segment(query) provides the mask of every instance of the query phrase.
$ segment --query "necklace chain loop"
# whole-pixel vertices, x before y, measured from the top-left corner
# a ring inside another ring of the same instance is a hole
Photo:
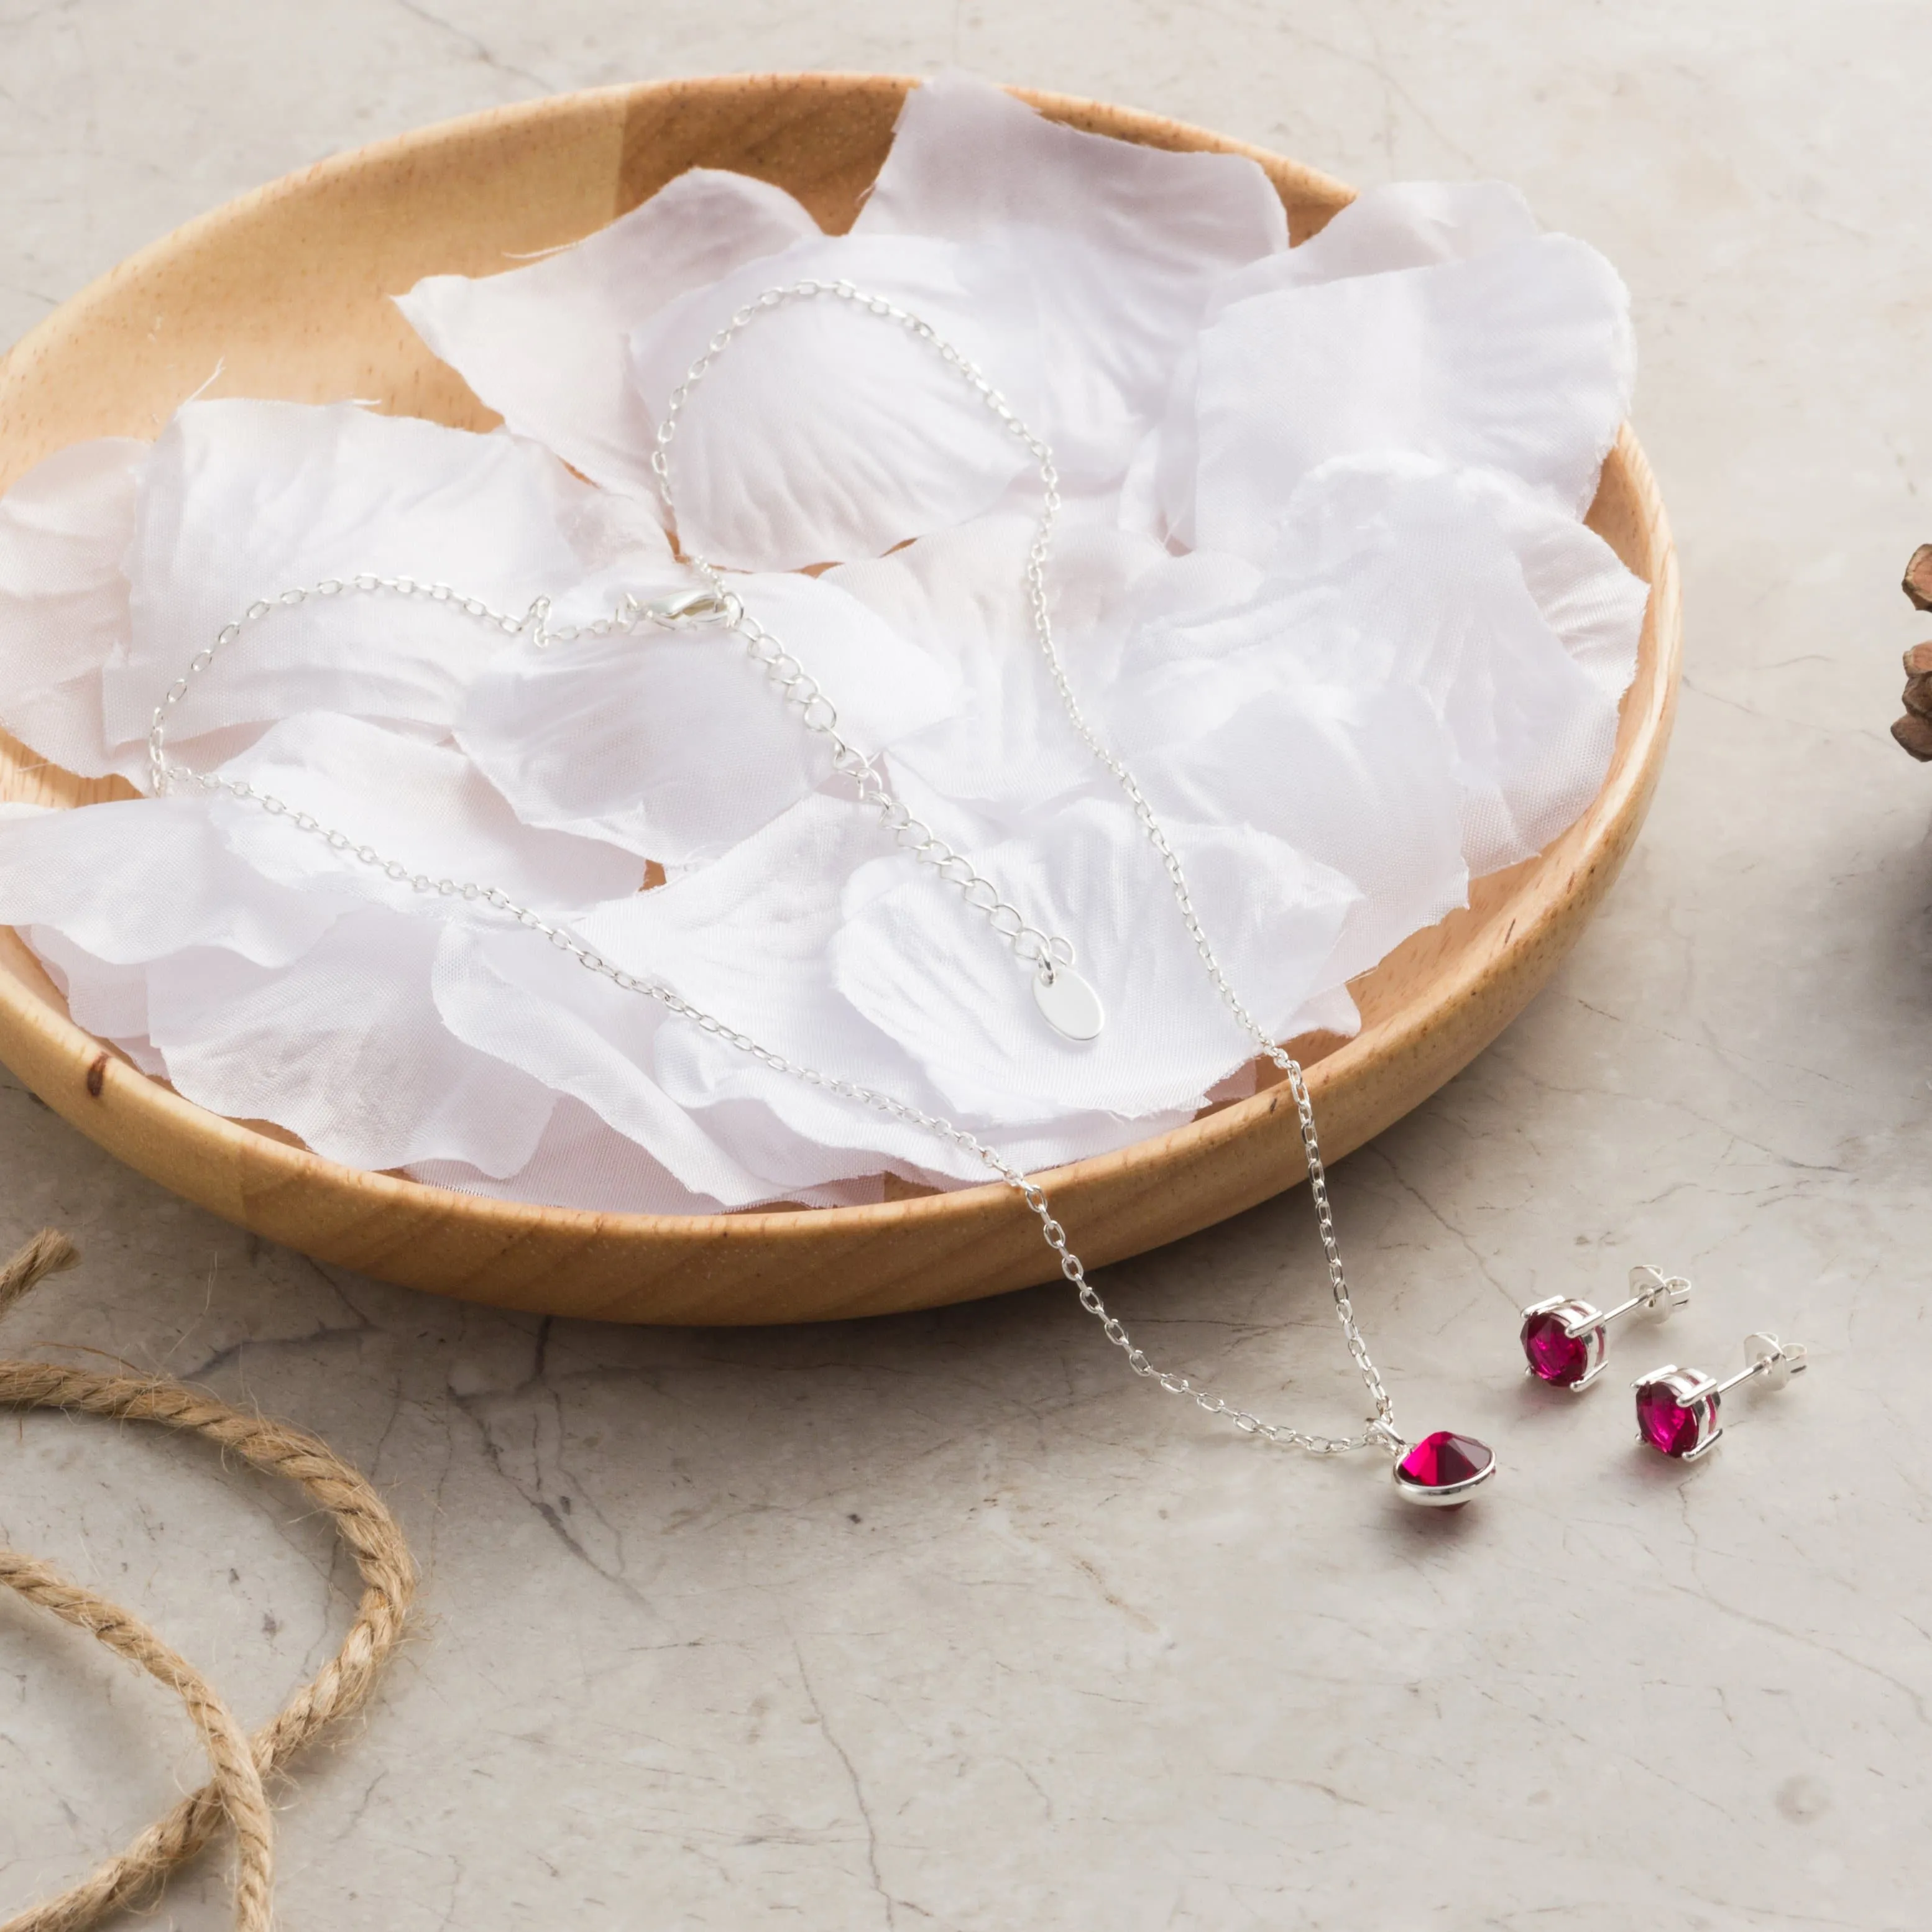
[[[541,650],[586,638],[630,634],[644,622],[674,629],[697,623],[733,630],[808,730],[828,740],[833,764],[905,850],[958,889],[1021,958],[1046,979],[1076,957],[1071,942],[1028,924],[970,865],[892,794],[871,758],[839,735],[836,710],[802,664],[748,613],[720,570],[698,554],[685,554],[704,587],[652,604],[627,596],[613,613],[578,626],[550,626],[550,599],[540,597],[518,618],[441,584],[368,574],[295,588],[251,604],[196,656],[156,706],[147,742],[153,791],[165,796],[178,780],[250,803],[410,890],[484,907],[550,942],[585,969],[626,992],[650,998],[700,1030],[777,1072],[921,1130],[968,1153],[1021,1196],[1079,1301],[1136,1374],[1252,1436],[1324,1458],[1376,1446],[1399,1456],[1408,1445],[1396,1426],[1393,1403],[1358,1323],[1337,1238],[1312,1104],[1300,1065],[1257,1023],[1231,984],[1200,921],[1180,859],[1132,772],[1093,730],[1072,690],[1052,632],[1046,571],[1061,502],[1052,452],[979,368],[916,314],[847,283],[807,280],[765,290],[718,331],[669,399],[650,460],[668,517],[676,522],[669,454],[685,405],[719,355],[753,322],[790,302],[830,296],[899,326],[933,348],[1036,460],[1043,504],[1024,573],[1034,632],[1064,709],[1089,752],[1116,778],[1165,869],[1185,926],[1223,1004],[1282,1076],[1294,1102],[1334,1310],[1374,1408],[1364,1432],[1336,1438],[1260,1419],[1186,1376],[1154,1365],[1106,1306],[1039,1184],[968,1130],[895,1097],[788,1058],[688,1001],[670,987],[632,974],[496,886],[418,872],[247,782],[172,764],[166,752],[166,728],[192,685],[244,632],[279,610],[352,593],[426,598]]]

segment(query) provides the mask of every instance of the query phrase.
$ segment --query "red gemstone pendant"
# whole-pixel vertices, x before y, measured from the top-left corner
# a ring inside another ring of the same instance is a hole
[[[1409,1448],[1394,1466],[1395,1485],[1404,1500],[1424,1507],[1450,1508],[1461,1506],[1478,1486],[1493,1476],[1497,1465],[1489,1447],[1473,1438],[1444,1430],[1433,1432]]]
[[[1712,1378],[1670,1365],[1635,1384],[1636,1413],[1640,1440],[1662,1454],[1685,1460],[1695,1460],[1714,1447],[1723,1432],[1718,1420],[1720,1400]]]

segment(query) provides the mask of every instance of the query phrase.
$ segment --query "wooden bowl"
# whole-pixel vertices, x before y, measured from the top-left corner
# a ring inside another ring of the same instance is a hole
[[[54,313],[0,362],[0,488],[64,446],[110,434],[150,437],[220,364],[216,393],[314,401],[377,397],[388,410],[482,430],[496,420],[416,339],[387,298],[436,272],[481,274],[598,228],[694,164],[734,169],[782,184],[831,230],[846,226],[884,155],[908,81],[881,76],[724,76],[588,92],[476,116],[341,156],[243,197],[153,244]],[[339,1165],[188,1102],[81,1030],[17,935],[0,928],[0,1057],[60,1114],[138,1169],[234,1222],[319,1258],[393,1282],[510,1306],[586,1317],[680,1324],[751,1323],[866,1315],[964,1300],[1050,1280],[1058,1273],[1030,1213],[999,1184],[850,1209],[679,1217],[596,1214],[476,1198]],[[1477,884],[1469,908],[1414,936],[1353,987],[1365,1024],[1354,1040],[1305,1042],[1310,1084],[1330,1159],[1358,1147],[1437,1089],[1477,1054],[1543,985],[1610,884],[1636,834],[1664,754],[1679,664],[1677,571],[1662,505],[1639,446],[1627,429],[1607,463],[1589,523],[1652,588],[1638,664],[1607,779],[1591,809],[1540,856]],[[1150,1140],[1046,1176],[1057,1212],[1090,1264],[1130,1256],[1234,1214],[1305,1177],[1294,1111],[1278,1086]],[[1322,227],[1352,190],[1292,162],[1168,119],[1078,99],[1024,94],[1056,120],[1162,148],[1249,154],[1278,187],[1297,241]],[[0,737],[0,796],[77,806],[125,789],[53,771]]]

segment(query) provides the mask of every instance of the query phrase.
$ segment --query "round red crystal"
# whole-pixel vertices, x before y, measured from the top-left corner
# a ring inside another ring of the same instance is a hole
[[[1711,1394],[1687,1405],[1680,1400],[1678,1391],[1667,1379],[1643,1383],[1636,1392],[1636,1411],[1640,1432],[1645,1442],[1664,1454],[1681,1457],[1696,1449],[1714,1426],[1718,1408],[1718,1397]]]
[[[1447,1488],[1464,1483],[1483,1473],[1493,1462],[1492,1451],[1476,1439],[1442,1430],[1426,1436],[1412,1447],[1397,1466],[1401,1479],[1415,1486],[1428,1489]]]
[[[1552,1310],[1528,1316],[1523,1323],[1520,1337],[1526,1360],[1534,1375],[1547,1384],[1566,1387],[1581,1381],[1592,1365],[1593,1342],[1600,1346],[1603,1331],[1599,1328],[1573,1336],[1565,1331],[1565,1310]]]

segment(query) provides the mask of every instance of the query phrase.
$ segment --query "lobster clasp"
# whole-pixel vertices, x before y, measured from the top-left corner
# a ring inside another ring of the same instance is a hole
[[[736,623],[742,611],[738,600],[732,593],[704,586],[644,606],[641,615],[662,628],[677,628],[689,626]]]

